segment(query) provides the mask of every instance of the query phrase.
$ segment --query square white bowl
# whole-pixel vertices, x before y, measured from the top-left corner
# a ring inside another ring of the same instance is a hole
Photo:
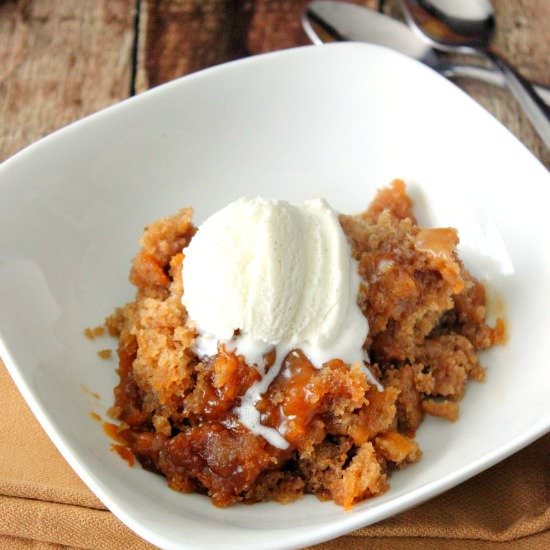
[[[355,43],[289,50],[223,65],[167,84],[62,129],[16,155],[0,168],[0,354],[35,415],[73,468],[108,507],[142,537],[163,548],[293,548],[319,542],[388,517],[444,491],[511,454],[550,429],[550,337],[550,255],[548,251],[550,179],[545,169],[509,132],[456,87],[423,65],[383,48]],[[485,384],[470,384],[457,424],[429,418],[417,434],[425,455],[420,463],[394,475],[388,493],[357,505],[350,513],[310,496],[287,506],[271,503],[216,509],[204,496],[179,494],[168,489],[163,478],[136,467],[131,469],[109,449],[110,441],[88,415],[92,409],[104,414],[112,402],[116,362],[102,362],[94,352],[101,347],[115,347],[112,341],[89,342],[82,335],[83,328],[99,324],[108,313],[134,296],[126,276],[143,226],[186,205],[195,206],[197,222],[239,196],[263,196],[295,200],[324,196],[339,212],[363,210],[378,188],[397,176],[408,180],[423,223],[458,227],[466,265],[504,299],[510,336],[508,343],[482,355],[489,372]],[[81,387],[101,394],[99,406]]]

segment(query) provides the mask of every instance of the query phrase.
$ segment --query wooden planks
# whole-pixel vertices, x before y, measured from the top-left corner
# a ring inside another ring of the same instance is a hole
[[[154,0],[140,0],[141,25],[140,26],[137,91],[142,91],[172,79],[197,70],[240,57],[308,44],[308,40],[301,27],[300,16],[309,0],[176,0],[169,2]],[[375,8],[378,0],[350,0],[355,3]]]
[[[134,36],[133,19],[135,0],[26,0],[22,1],[0,1],[0,161],[44,135],[59,127],[127,97],[130,87],[131,53]]]
[[[252,6],[251,2],[240,0],[176,0],[169,2],[140,0],[140,30],[136,90],[142,91],[182,75],[207,67],[247,55],[246,39]]]

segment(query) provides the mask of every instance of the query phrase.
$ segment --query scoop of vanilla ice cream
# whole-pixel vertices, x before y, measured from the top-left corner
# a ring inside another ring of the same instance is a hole
[[[239,418],[252,432],[263,436],[273,445],[284,449],[286,441],[275,429],[262,426],[255,404],[278,373],[283,359],[293,349],[301,349],[317,369],[330,359],[338,358],[348,363],[363,362],[365,357],[362,347],[368,332],[368,324],[357,303],[360,281],[355,261],[336,214],[324,200],[317,199],[295,204],[280,200],[248,199],[243,198],[230,204],[210,217],[202,224],[184,252],[183,269],[183,303],[191,320],[195,322],[199,333],[195,348],[199,355],[215,356],[219,343],[244,356],[248,364],[255,365],[264,377],[245,393],[237,410]],[[275,348],[277,362],[264,374],[264,355]]]
[[[200,332],[198,347],[203,354],[215,355],[218,343],[230,344],[235,332],[239,330],[238,346],[241,353],[256,360],[258,353],[265,353],[265,348],[283,343],[296,347],[304,346],[324,350],[331,347],[341,333],[351,300],[355,306],[359,284],[352,266],[351,251],[336,215],[324,200],[313,200],[297,205],[284,201],[257,198],[237,200],[213,215],[204,222],[184,252],[183,273],[184,288],[183,303]],[[366,319],[360,314],[359,340],[359,349],[367,334]]]

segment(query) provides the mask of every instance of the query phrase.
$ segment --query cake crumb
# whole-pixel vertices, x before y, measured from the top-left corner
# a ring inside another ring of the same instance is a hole
[[[431,415],[443,418],[453,422],[459,418],[459,408],[458,403],[448,400],[425,399],[422,403],[422,407],[425,412]]]
[[[88,339],[93,340],[105,334],[106,330],[104,326],[98,326],[91,328],[89,327],[84,330],[84,334]]]

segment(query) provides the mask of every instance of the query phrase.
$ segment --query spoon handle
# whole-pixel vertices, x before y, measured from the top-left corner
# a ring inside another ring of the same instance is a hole
[[[494,86],[503,87],[507,86],[504,76],[501,71],[497,71],[474,65],[453,63],[441,64],[439,70],[446,78],[454,78],[461,77],[474,79]],[[550,88],[542,85],[533,84],[534,90],[544,102],[546,106],[550,106]]]
[[[550,149],[550,109],[544,103],[534,90],[530,83],[516,71],[504,60],[490,51],[487,51],[487,56],[502,73],[506,81],[507,86],[520,105],[547,147]]]

